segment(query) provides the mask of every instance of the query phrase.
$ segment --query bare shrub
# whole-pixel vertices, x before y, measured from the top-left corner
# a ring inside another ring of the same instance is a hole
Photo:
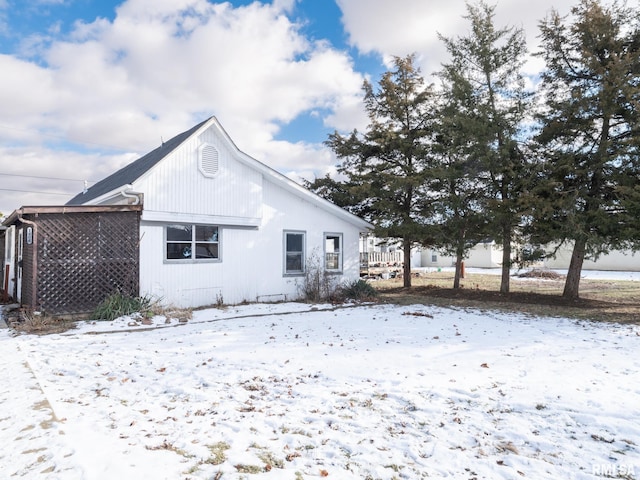
[[[317,303],[327,301],[334,301],[341,297],[339,290],[338,277],[325,271],[323,265],[321,258],[315,250],[311,256],[307,259],[305,273],[301,281],[296,283],[302,298],[306,301],[312,303]]]

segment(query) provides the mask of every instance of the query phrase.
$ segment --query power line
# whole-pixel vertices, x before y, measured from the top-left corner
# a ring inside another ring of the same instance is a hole
[[[74,194],[55,192],[48,192],[36,191],[28,190],[12,189],[0,188],[0,191],[18,192],[21,193],[32,193],[48,195],[53,195],[70,196]]]
[[[42,179],[48,180],[71,181],[77,181],[82,182],[86,181],[91,183],[95,183],[97,181],[90,180],[78,179],[74,179],[54,177],[37,176],[31,175],[16,174],[6,173],[0,173],[0,176],[7,176],[27,178]]]
[[[39,137],[48,137],[76,144],[92,145],[104,148],[111,150],[115,150],[126,151],[131,149],[126,147],[111,145],[88,141],[74,139],[63,135],[58,135],[39,130],[36,132]],[[0,125],[0,129],[10,130],[24,133],[33,134],[34,132],[33,130],[25,129],[18,128],[5,125]]]

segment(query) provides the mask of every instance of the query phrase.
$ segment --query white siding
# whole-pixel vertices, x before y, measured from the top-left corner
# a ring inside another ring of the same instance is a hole
[[[188,216],[214,216],[230,218],[229,223],[234,223],[238,219],[257,219],[261,218],[262,192],[262,179],[260,173],[252,169],[235,159],[233,147],[216,133],[213,125],[200,135],[192,137],[154,167],[134,185],[133,189],[144,193],[144,208],[143,217],[156,213],[182,214]],[[219,173],[214,177],[204,176],[198,167],[199,148],[204,144],[213,145],[219,152]]]
[[[479,243],[470,250],[468,258],[464,261],[467,267],[487,268],[494,268],[501,267],[502,263],[502,248],[494,243]]]
[[[15,262],[16,247],[15,234],[16,228],[12,225],[5,230],[5,242],[4,263],[2,271],[2,280],[0,283],[2,285],[3,289],[7,291],[9,295],[14,296],[15,276],[15,272],[14,268]],[[8,285],[3,285],[6,279],[5,274],[7,266],[9,270],[8,279]]]
[[[468,253],[468,257],[463,259],[465,267],[486,268],[496,268],[501,266],[502,258],[502,249],[494,243],[477,243]],[[422,255],[421,264],[422,267],[450,267],[455,266],[456,257],[451,256],[447,256],[432,250],[425,250]],[[432,262],[432,255],[436,255],[436,261]]]
[[[434,268],[441,267],[450,267],[455,264],[455,258],[441,253],[435,250],[431,249],[426,249],[421,251],[419,267],[430,267]]]
[[[306,258],[315,255],[322,261],[325,233],[341,233],[343,237],[343,273],[335,276],[337,282],[359,279],[359,260],[358,251],[360,227],[309,199],[307,192],[303,193],[293,188],[284,188],[271,172],[262,173],[247,161],[214,125],[201,134],[191,138],[133,185],[132,189],[145,195],[141,226],[140,265],[140,294],[151,296],[167,304],[183,307],[196,307],[219,303],[234,304],[245,302],[290,300],[298,298],[300,277],[285,276],[283,272],[283,230],[306,231]],[[169,223],[215,224],[220,226],[220,262],[203,263],[165,262],[165,225]],[[214,177],[202,175],[198,167],[198,149],[204,143],[214,145],[219,153],[219,171]]]
[[[164,224],[155,222],[141,222],[141,293],[159,299],[165,304],[196,307],[218,303],[235,304],[243,302],[290,300],[298,298],[300,277],[291,277],[283,275],[283,230],[306,231],[306,258],[316,254],[321,261],[323,256],[324,233],[343,233],[344,269],[342,275],[336,275],[336,282],[358,279],[359,275],[358,251],[359,231],[352,225],[265,180],[263,191],[264,204],[262,225],[258,228],[223,227],[220,232],[221,261],[217,263],[193,263],[177,264],[164,262]]]
[[[622,271],[640,271],[640,254],[632,252],[626,252],[615,250],[608,254],[602,255],[596,261],[584,259],[582,270]],[[568,269],[570,263],[572,252],[572,246],[560,247],[555,258],[544,259],[544,267],[558,269]],[[549,247],[547,251],[553,251]]]

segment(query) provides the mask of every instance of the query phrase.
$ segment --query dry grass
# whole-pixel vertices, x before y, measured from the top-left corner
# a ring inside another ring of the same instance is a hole
[[[85,320],[92,317],[87,314],[70,317],[60,316],[53,316],[43,313],[35,312],[30,309],[23,308],[8,314],[5,320],[8,326],[17,332],[40,335],[62,333],[76,327],[77,320]],[[181,323],[185,323],[192,319],[192,309],[183,308],[179,308],[172,306],[162,306],[158,304],[153,304],[145,312],[139,312],[138,318],[142,318],[142,324],[153,324],[150,317],[157,316],[164,316],[168,322],[171,320],[176,320]]]
[[[182,308],[171,305],[167,306],[164,306],[158,303],[154,303],[150,308],[148,313],[153,316],[157,315],[166,317],[168,319],[178,320],[179,322],[184,323],[192,319],[193,313],[193,309],[189,308]]]
[[[453,275],[449,272],[433,272],[412,278],[412,288],[403,289],[401,279],[382,280],[372,283],[380,293],[382,301],[404,304],[419,303],[463,307],[483,308],[530,313],[534,315],[559,316],[584,320],[607,321],[625,323],[640,323],[640,282],[605,280],[594,280],[582,279],[580,286],[580,298],[576,300],[567,300],[562,297],[565,278],[547,278],[543,275],[525,278],[511,277],[509,294],[499,294],[500,282],[500,275],[468,274],[461,281],[461,289],[453,290]]]
[[[41,335],[55,333],[62,333],[71,329],[75,328],[75,322],[69,319],[55,317],[28,309],[22,309],[18,311],[18,315],[9,316],[6,320],[8,325],[15,330],[19,332]]]

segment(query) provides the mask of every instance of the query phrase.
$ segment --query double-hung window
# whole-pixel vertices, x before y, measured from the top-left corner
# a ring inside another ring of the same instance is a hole
[[[341,233],[327,233],[324,238],[325,270],[328,272],[340,273],[343,269],[343,238]]]
[[[204,225],[175,224],[177,225],[167,225],[165,230],[166,236],[165,260],[172,261],[214,261],[220,259],[219,226]]]
[[[284,231],[284,275],[302,275],[305,271],[305,232],[295,231]]]

